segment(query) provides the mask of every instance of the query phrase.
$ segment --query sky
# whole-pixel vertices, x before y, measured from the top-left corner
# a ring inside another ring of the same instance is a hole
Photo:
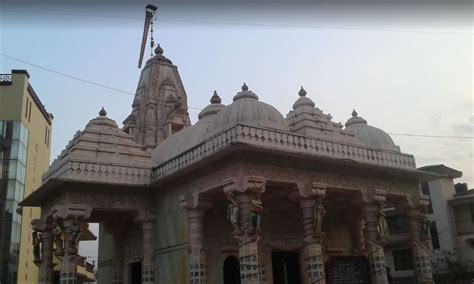
[[[405,134],[468,137],[464,138],[435,138],[391,135],[403,152],[413,154],[418,166],[444,164],[463,172],[463,176],[455,182],[467,182],[470,188],[474,188],[474,174],[473,33],[473,1],[450,1],[448,5],[440,1],[332,1],[292,2],[264,0],[235,2],[228,1],[210,2],[160,1],[155,29],[155,39],[164,48],[164,54],[177,65],[188,96],[188,106],[198,108],[206,107],[214,90],[218,91],[225,104],[229,104],[244,82],[265,102],[272,104],[285,116],[298,96],[299,89],[302,85],[319,108],[332,115],[334,121],[345,123],[350,116],[353,108],[372,125],[392,134]],[[30,82],[49,112],[53,113],[52,161],[67,144],[77,130],[83,129],[89,120],[97,116],[101,106],[105,107],[109,116],[120,124],[130,113],[133,96],[62,76],[7,57],[11,57],[86,80],[134,93],[140,74],[137,67],[146,1],[134,1],[132,5],[120,2],[82,2],[76,5],[41,1],[17,3],[7,0],[0,5],[0,73],[10,73],[11,69],[27,69],[31,76]],[[96,256],[96,243],[82,248],[85,255]],[[196,122],[199,109],[189,108],[191,119]]]

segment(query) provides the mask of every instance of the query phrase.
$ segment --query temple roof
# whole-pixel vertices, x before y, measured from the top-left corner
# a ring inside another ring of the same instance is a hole
[[[141,176],[140,169],[144,169],[151,168],[150,155],[143,151],[139,145],[133,141],[133,137],[119,129],[115,121],[107,117],[106,111],[102,108],[97,117],[89,121],[84,130],[78,131],[66,147],[52,164],[43,177],[45,182],[52,178],[88,179],[87,180],[133,183],[132,178],[127,182],[125,179],[117,179],[117,176]]]

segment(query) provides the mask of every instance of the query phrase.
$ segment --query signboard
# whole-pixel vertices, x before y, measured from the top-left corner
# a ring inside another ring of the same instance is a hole
[[[368,259],[364,256],[336,256],[329,259],[327,269],[328,267],[327,279],[329,284],[370,284],[370,270],[369,263]]]

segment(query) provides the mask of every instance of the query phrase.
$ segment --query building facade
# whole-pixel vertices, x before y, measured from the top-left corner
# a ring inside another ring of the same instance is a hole
[[[456,190],[454,179],[462,177],[462,172],[441,164],[422,167],[421,169],[443,175],[441,178],[427,182],[422,184],[422,188],[430,200],[430,218],[432,222],[431,235],[432,233],[432,261],[438,266],[441,271],[446,269],[444,260],[448,256],[454,261],[458,261],[462,263],[474,262],[474,190],[467,190],[467,186],[462,190]]]
[[[209,105],[201,111],[195,124],[191,125],[187,111],[187,96],[176,67],[158,45],[153,57],[148,60],[142,71],[130,114],[121,129],[103,110],[74,136],[43,177],[43,184],[23,201],[22,205],[42,207],[41,217],[33,221],[33,228],[41,234],[40,283],[51,283],[53,254],[61,260],[61,283],[75,283],[77,276],[77,233],[86,221],[100,223],[98,277],[98,283],[327,283],[357,278],[363,283],[389,283],[384,248],[390,241],[387,212],[390,207],[408,220],[409,233],[401,241],[411,248],[410,255],[415,264],[414,277],[418,283],[433,283],[428,245],[430,238],[426,231],[428,201],[419,194],[419,182],[440,178],[439,174],[417,169],[413,155],[403,153],[386,132],[370,125],[355,110],[345,124],[333,122],[331,115],[321,111],[303,88],[295,96],[295,102],[286,117],[272,106],[259,100],[258,96],[244,83],[229,105],[224,105],[216,91],[212,96]]]
[[[2,169],[0,179],[1,199],[0,197],[1,223],[0,279],[1,283],[29,283],[30,279],[35,279],[38,274],[38,269],[33,262],[33,251],[31,247],[32,237],[31,220],[40,216],[39,208],[26,207],[22,208],[18,206],[25,196],[41,185],[41,176],[49,168],[51,133],[53,116],[47,112],[29,82],[29,73],[25,70],[12,70],[11,74],[0,74],[0,160]]]
[[[26,70],[12,70],[11,74],[0,74],[0,164],[2,169],[0,179],[0,208],[2,213],[0,217],[1,231],[0,241],[1,245],[0,258],[0,284],[16,283],[21,284],[37,283],[39,275],[38,262],[38,252],[33,245],[37,236],[31,225],[31,221],[41,216],[40,208],[34,207],[20,207],[19,203],[42,184],[42,175],[49,169],[53,115],[47,112],[29,81],[30,76]],[[83,260],[78,262],[77,270],[81,281],[94,281],[94,267]],[[95,240],[96,238],[88,229],[87,224],[83,224],[81,240]],[[60,264],[59,259],[54,259],[55,267],[57,282],[59,282],[59,276]]]

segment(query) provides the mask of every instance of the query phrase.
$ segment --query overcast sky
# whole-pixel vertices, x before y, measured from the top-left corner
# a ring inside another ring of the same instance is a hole
[[[177,65],[188,96],[188,106],[201,108],[207,105],[214,89],[228,105],[244,81],[264,101],[272,104],[286,116],[297,97],[298,90],[302,84],[318,107],[332,114],[336,122],[346,122],[354,108],[371,124],[393,134],[415,134],[472,137],[474,127],[472,54],[473,50],[473,5],[471,1],[451,1],[449,5],[430,1],[409,1],[416,4],[393,4],[389,1],[377,1],[378,5],[367,2],[342,2],[330,5],[325,2],[309,5],[297,2],[290,6],[281,1],[264,1],[257,6],[248,1],[238,5],[228,0],[226,5],[207,3],[198,6],[183,2],[172,5],[164,0],[159,7],[155,38],[162,45],[165,55]],[[22,5],[6,1],[0,8],[0,49],[3,54],[74,76],[134,93],[140,73],[137,64],[146,1],[137,1],[132,5],[98,5],[66,6],[38,1],[41,5]],[[83,129],[89,120],[97,116],[99,109],[104,105],[109,116],[120,124],[130,113],[133,96],[77,81],[5,57],[0,55],[0,73],[9,73],[11,69],[27,69],[31,75],[30,82],[49,112],[54,114],[52,146],[52,160],[56,157],[77,131]],[[473,138],[428,138],[391,135],[395,142],[406,153],[414,154],[418,166],[442,163],[465,173],[459,182],[468,182],[471,189],[474,184]],[[96,255],[94,245],[82,247],[85,255]],[[190,109],[191,120],[196,122],[198,110]]]

